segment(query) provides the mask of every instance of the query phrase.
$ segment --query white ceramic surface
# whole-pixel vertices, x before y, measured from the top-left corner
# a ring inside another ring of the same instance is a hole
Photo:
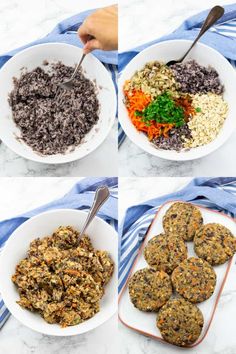
[[[1,114],[0,125],[0,139],[12,150],[19,155],[28,159],[42,163],[57,164],[73,161],[84,157],[96,149],[100,146],[109,133],[115,119],[116,101],[115,89],[111,78],[108,72],[102,64],[91,54],[86,57],[83,63],[84,75],[91,80],[95,80],[98,92],[98,98],[100,105],[99,121],[85,137],[83,142],[72,152],[47,156],[42,156],[36,153],[28,146],[23,142],[15,138],[21,134],[19,130],[16,126],[12,118],[11,109],[8,102],[8,95],[13,88],[13,84],[12,77],[20,78],[21,67],[26,67],[28,71],[32,70],[38,66],[42,66],[42,64],[45,59],[50,62],[61,61],[64,65],[74,66],[78,61],[82,54],[82,49],[68,44],[56,43],[43,44],[28,48],[17,54],[6,63],[0,71],[0,110]]]
[[[25,257],[30,242],[37,237],[42,237],[51,234],[57,227],[70,225],[79,230],[80,230],[88,213],[82,211],[63,209],[42,213],[28,220],[15,230],[7,242],[1,254],[0,261],[0,291],[6,305],[14,317],[26,326],[38,332],[49,335],[60,336],[68,336],[81,334],[89,331],[101,325],[116,313],[117,305],[117,235],[113,228],[100,218],[96,217],[88,228],[86,233],[88,234],[95,248],[108,251],[115,263],[115,271],[110,281],[106,287],[105,294],[100,303],[100,312],[90,319],[78,325],[62,328],[56,324],[48,324],[38,315],[20,307],[16,302],[20,298],[17,290],[11,280],[11,276],[14,272],[17,264],[21,259]]]
[[[123,100],[124,98],[122,89],[125,81],[131,78],[134,73],[142,68],[148,62],[156,60],[166,62],[172,59],[181,57],[190,45],[192,41],[182,40],[173,40],[159,43],[149,47],[141,52],[135,57],[130,62],[123,71],[119,81],[119,120],[125,132],[132,142],[142,149],[150,154],[169,160],[181,161],[192,160],[205,156],[216,150],[227,141],[235,129],[236,105],[234,95],[236,84],[236,74],[234,69],[224,57],[218,52],[202,43],[198,43],[189,54],[186,60],[194,59],[200,64],[206,66],[210,65],[216,69],[219,74],[220,79],[225,88],[224,97],[229,106],[229,111],[225,122],[221,130],[216,139],[209,144],[182,152],[160,150],[153,147],[144,134],[137,131],[128,116]]]
[[[144,332],[148,335],[161,337],[160,331],[156,326],[156,313],[147,313],[140,311],[134,307],[129,298],[128,288],[127,286],[120,298],[119,309],[119,316],[123,323],[130,327],[139,331]],[[228,265],[228,262],[222,265],[214,267],[217,277],[216,287],[213,295],[207,300],[197,305],[203,313],[204,319],[204,326],[199,340],[204,336],[210,320],[218,294],[222,285]],[[227,227],[236,235],[236,225],[234,221],[222,214],[213,212],[200,207],[205,224],[211,222],[221,223],[223,225]],[[143,245],[143,248],[152,237],[163,232],[162,219],[165,213],[172,203],[167,203],[161,208],[150,229]],[[132,270],[132,274],[139,269],[146,267],[147,265],[142,253],[138,258],[136,263]],[[196,255],[193,249],[193,242],[187,242],[188,252],[189,257]],[[233,264],[235,262],[236,256],[234,256]]]

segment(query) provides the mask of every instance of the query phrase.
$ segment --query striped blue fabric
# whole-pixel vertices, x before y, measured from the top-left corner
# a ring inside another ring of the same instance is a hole
[[[87,17],[97,9],[93,9],[75,15],[71,17],[67,18],[56,25],[54,29],[48,34],[44,37],[34,41],[19,48],[14,49],[7,53],[0,55],[0,68],[13,56],[24,49],[40,44],[49,43],[65,43],[73,45],[82,48],[83,44],[80,40],[77,33],[78,29]],[[108,51],[94,50],[93,55],[99,59],[102,63],[115,65],[116,67],[118,64],[118,60],[117,51]]]
[[[106,68],[110,74],[113,81],[113,82],[115,89],[117,95],[118,93],[117,81],[118,75],[118,66],[113,64],[107,64],[103,63]],[[116,107],[116,119],[118,115],[118,107]]]
[[[95,191],[99,186],[106,185],[109,187],[110,193],[110,197],[102,207],[97,215],[100,217],[116,229],[118,231],[118,178],[114,177],[115,178],[86,178],[80,181],[63,197],[48,204],[13,218],[6,220],[0,222],[0,253],[3,248],[5,243],[15,229],[30,218],[44,211],[63,208],[82,210],[88,211],[93,202]],[[10,315],[10,314],[3,301],[0,293],[0,329],[4,324]]]
[[[231,64],[236,68],[236,4],[229,5],[225,6],[225,15],[199,40],[217,50],[228,59]],[[209,10],[206,10],[185,20],[182,25],[171,34],[160,38],[123,53],[119,53],[119,72],[120,74],[125,67],[139,52],[153,44],[166,40],[177,39],[187,39],[194,40],[199,32],[202,24]],[[119,125],[119,148],[125,139],[125,134],[120,124]]]
[[[33,46],[40,44],[47,43],[65,43],[73,45],[82,48],[83,45],[78,36],[77,31],[87,16],[94,12],[96,9],[86,11],[68,18],[57,24],[55,28],[48,34],[46,36],[28,44],[4,54],[0,55],[0,68],[13,56],[24,49]],[[104,64],[110,73],[117,93],[117,82],[118,62],[118,58],[117,51],[108,51],[94,50],[93,55]]]
[[[235,218],[236,216],[236,177],[232,178],[225,178],[197,178],[192,180],[186,187],[179,191],[174,193],[147,201],[142,204],[130,207],[127,211],[124,219],[119,228],[119,292],[121,291],[127,279],[129,273],[148,229],[162,203],[173,200],[179,200],[189,202],[215,210],[222,212]]]

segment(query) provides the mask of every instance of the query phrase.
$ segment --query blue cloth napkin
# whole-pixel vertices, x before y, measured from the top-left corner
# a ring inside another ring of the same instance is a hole
[[[44,37],[21,47],[13,50],[7,53],[0,56],[0,68],[13,56],[17,53],[29,47],[40,44],[47,43],[65,43],[73,45],[82,48],[83,45],[79,38],[77,34],[78,29],[87,17],[97,9],[92,9],[94,10],[89,10],[68,18],[57,24],[55,28],[48,34]],[[114,65],[118,65],[118,60],[117,51],[108,51],[94,50],[93,55],[97,57],[100,61],[106,64]]]
[[[228,177],[224,178],[195,178],[184,188],[179,191],[160,197],[149,200],[141,204],[130,207],[127,211],[124,219],[119,228],[119,292],[123,287],[143,241],[147,231],[158,210],[163,203],[174,200],[186,201],[222,212],[235,218],[236,216],[236,177]]]
[[[111,194],[109,198],[99,211],[98,216],[110,224],[117,230],[118,226],[118,178],[114,177],[115,178],[86,178],[78,182],[66,195],[61,198],[51,202],[38,208],[7,220],[1,221],[0,224],[0,252],[5,243],[16,228],[29,219],[34,216],[45,211],[64,208],[68,209],[87,210],[89,209],[93,202],[95,192],[98,187],[104,185],[108,186]],[[4,325],[10,314],[3,301],[0,295],[0,328]]]
[[[199,41],[215,49],[228,59],[233,66],[236,66],[236,4],[224,6],[225,13],[215,26],[214,26],[203,35]],[[120,73],[130,61],[140,52],[151,45],[164,41],[176,39],[187,39],[192,41],[196,38],[205,19],[210,10],[208,9],[189,18],[183,22],[184,23],[172,33],[137,47],[129,51],[119,53],[118,58],[119,65],[118,69]],[[120,147],[125,138],[125,134],[119,124],[119,145]]]

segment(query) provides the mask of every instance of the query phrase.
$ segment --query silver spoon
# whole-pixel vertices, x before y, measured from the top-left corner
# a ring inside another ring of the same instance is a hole
[[[98,188],[97,188],[94,199],[93,203],[90,209],[84,225],[82,229],[78,238],[78,243],[84,234],[87,228],[97,213],[98,211],[107,199],[109,198],[110,194],[109,190],[107,186],[102,186]]]
[[[184,55],[183,57],[178,60],[172,60],[166,63],[167,66],[169,66],[173,65],[177,63],[181,63],[189,53],[204,33],[219,19],[223,16],[224,12],[224,8],[220,6],[214,6],[210,11],[206,19],[203,24],[199,33],[197,37],[194,41],[191,46],[188,50]]]
[[[70,90],[74,88],[74,79],[81,66],[83,61],[86,56],[86,53],[83,53],[83,54],[73,73],[70,79],[59,84],[58,86],[64,89]],[[94,38],[93,36],[89,36],[88,39],[88,41],[93,39]]]

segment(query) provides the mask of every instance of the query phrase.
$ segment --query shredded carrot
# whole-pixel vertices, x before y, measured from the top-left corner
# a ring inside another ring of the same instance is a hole
[[[159,325],[163,324],[165,321],[162,319],[161,319],[158,321]]]
[[[175,100],[176,104],[182,107],[184,110],[185,121],[188,121],[190,116],[192,116],[196,114],[195,108],[192,105],[192,99],[190,97],[186,96],[187,97],[179,97],[179,98]]]
[[[168,137],[168,133],[174,126],[174,124],[158,123],[154,121],[150,121],[148,125],[143,122],[140,116],[136,115],[136,111],[142,112],[151,102],[151,97],[140,90],[127,91],[125,89],[124,91],[126,102],[126,107],[128,111],[129,116],[133,124],[139,132],[140,131],[144,132],[148,135],[149,141],[156,137],[162,136],[162,135],[166,138]]]

